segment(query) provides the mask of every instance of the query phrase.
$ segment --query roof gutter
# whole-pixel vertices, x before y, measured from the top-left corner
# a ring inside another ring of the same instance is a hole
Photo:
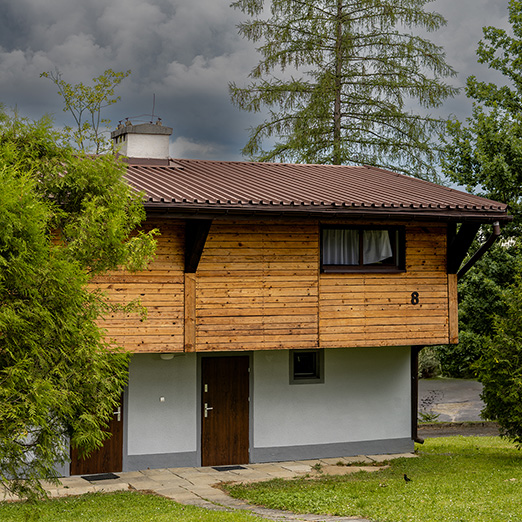
[[[457,279],[460,280],[476,263],[490,248],[492,245],[500,235],[501,231],[500,223],[497,221],[493,223],[493,232],[486,241],[468,261],[457,273]]]

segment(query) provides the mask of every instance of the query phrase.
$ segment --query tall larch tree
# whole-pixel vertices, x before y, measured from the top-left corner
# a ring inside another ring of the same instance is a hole
[[[239,34],[259,44],[258,50],[262,58],[250,75],[252,82],[244,87],[230,83],[231,100],[241,109],[253,112],[268,110],[268,119],[251,130],[250,139],[243,150],[244,154],[257,160],[344,164],[368,164],[389,168],[423,177],[435,177],[436,148],[432,138],[444,125],[442,119],[429,115],[429,110],[440,106],[446,98],[455,95],[457,90],[444,80],[456,74],[446,62],[443,49],[411,31],[415,28],[433,32],[447,23],[440,14],[425,11],[424,6],[430,0],[271,0],[270,11],[263,0],[237,0],[231,4],[253,18],[239,25]],[[262,149],[264,140],[274,144],[267,150]]]

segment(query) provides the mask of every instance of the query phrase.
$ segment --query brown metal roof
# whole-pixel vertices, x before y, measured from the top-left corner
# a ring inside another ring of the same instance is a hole
[[[460,221],[472,220],[485,222],[510,220],[506,205],[460,191],[375,167],[262,163],[175,159],[160,165],[152,161],[128,159],[127,181],[136,189],[146,194],[145,207],[169,212],[214,214],[229,213],[274,213],[364,217],[429,218]]]

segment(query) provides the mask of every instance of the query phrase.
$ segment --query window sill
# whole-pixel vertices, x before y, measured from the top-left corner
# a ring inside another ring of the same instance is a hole
[[[396,267],[375,267],[365,266],[361,267],[357,266],[324,266],[320,269],[322,273],[377,273],[400,274],[407,272],[405,269],[400,269]]]

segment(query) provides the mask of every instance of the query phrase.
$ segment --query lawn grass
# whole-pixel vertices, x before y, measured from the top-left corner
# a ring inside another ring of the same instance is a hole
[[[228,487],[232,496],[272,508],[288,510],[295,512],[364,517],[381,522],[502,522],[522,520],[522,453],[511,444],[496,437],[451,437],[428,439],[424,445],[417,445],[416,450],[420,458],[414,459],[399,459],[391,461],[388,469],[371,473],[363,472],[341,476],[322,476],[318,478],[302,478],[289,481],[280,479],[256,484]],[[403,477],[405,473],[412,481],[407,483]]]
[[[130,491],[106,494],[95,493],[74,497],[38,501],[34,503],[0,503],[0,521],[5,522],[168,522],[176,521],[193,522],[261,522],[261,519],[243,511],[231,513],[227,512],[213,511],[192,506],[184,506],[162,497]]]
[[[363,472],[342,476],[307,477],[294,480],[278,480],[244,486],[227,486],[233,496],[273,508],[297,512],[362,517],[381,522],[497,522],[522,521],[522,453],[512,445],[496,437],[451,437],[427,439],[426,443],[416,447],[419,458],[392,460],[388,469],[371,473]],[[252,522],[260,519],[244,511],[228,513],[181,505],[162,497],[134,492],[120,492],[111,494],[94,494],[28,503],[0,503],[0,521],[4,522],[124,522],[173,521]],[[403,477],[405,473],[413,480],[407,484]]]

